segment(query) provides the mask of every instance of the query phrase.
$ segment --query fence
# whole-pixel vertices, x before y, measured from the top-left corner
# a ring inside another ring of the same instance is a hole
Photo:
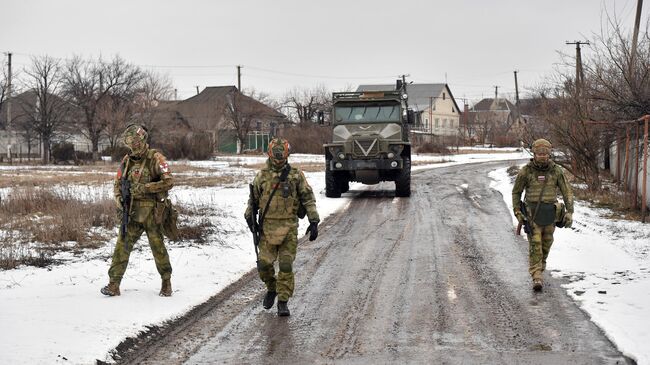
[[[624,127],[619,132],[616,139],[609,147],[609,159],[610,171],[617,181],[628,194],[630,200],[630,204],[636,208],[641,201],[642,221],[645,222],[647,207],[649,203],[650,193],[648,183],[648,130],[650,119],[650,115],[647,115],[637,120],[628,122],[618,123]]]

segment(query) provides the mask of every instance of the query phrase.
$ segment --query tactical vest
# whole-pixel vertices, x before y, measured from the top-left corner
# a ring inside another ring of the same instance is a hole
[[[529,163],[526,167],[526,175],[527,181],[526,188],[525,201],[528,203],[534,203],[540,201],[544,203],[555,203],[557,200],[558,181],[562,172],[559,166],[553,163],[545,170],[540,170],[534,167],[533,163]],[[539,199],[543,187],[543,195]]]
[[[127,172],[128,179],[132,184],[137,183],[144,184],[152,182],[160,181],[160,176],[156,174],[154,165],[157,161],[153,157],[157,150],[153,149],[149,149],[147,153],[141,161],[136,161],[130,160]],[[143,223],[152,212],[156,205],[156,201],[160,201],[167,197],[167,192],[145,194],[145,196],[134,200],[131,209],[131,213],[135,222]],[[128,155],[123,159],[123,163],[129,159]]]
[[[265,169],[261,170],[260,183],[262,193],[259,200],[259,207],[264,210],[274,188],[277,184],[277,190],[270,203],[266,214],[262,210],[259,214],[265,214],[263,219],[288,219],[297,220],[297,214],[299,205],[298,188],[300,181],[300,175],[297,169],[292,168],[288,175],[286,181],[280,183],[280,177],[281,171],[276,172],[269,169]]]

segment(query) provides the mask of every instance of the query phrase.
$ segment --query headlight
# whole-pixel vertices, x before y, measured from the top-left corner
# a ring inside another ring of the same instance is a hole
[[[345,155],[343,152],[341,152],[338,154],[338,158],[342,160],[345,159],[346,156]]]
[[[336,168],[341,168],[343,166],[341,162],[337,162],[335,165]]]
[[[396,168],[398,166],[398,162],[396,161],[392,161],[390,165],[392,166],[390,167]]]
[[[389,158],[393,158],[395,156],[394,153],[390,152],[387,154],[388,159]]]

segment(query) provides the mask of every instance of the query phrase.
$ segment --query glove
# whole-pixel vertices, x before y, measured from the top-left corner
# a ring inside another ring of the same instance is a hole
[[[130,193],[131,192],[133,198],[136,199],[144,197],[146,193],[145,184],[137,183],[135,183],[131,185]]]
[[[310,224],[305,233],[305,236],[308,232],[309,234],[309,241],[314,241],[318,236],[318,222],[310,222]]]
[[[573,221],[572,217],[572,213],[568,212],[565,215],[563,220],[564,228],[571,228]]]
[[[515,211],[515,216],[519,223],[522,224],[523,224],[526,219],[521,211]]]

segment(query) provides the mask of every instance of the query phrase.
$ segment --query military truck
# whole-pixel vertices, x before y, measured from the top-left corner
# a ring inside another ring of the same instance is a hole
[[[411,144],[408,138],[409,124],[413,123],[413,112],[408,108],[407,95],[399,79],[396,89],[387,91],[343,92],[333,93],[333,104],[331,114],[332,142],[324,145],[326,161],[326,196],[336,198],[349,190],[349,182],[355,181],[365,184],[376,184],[383,181],[395,181],[395,195],[399,197],[409,197],[411,193]]]

